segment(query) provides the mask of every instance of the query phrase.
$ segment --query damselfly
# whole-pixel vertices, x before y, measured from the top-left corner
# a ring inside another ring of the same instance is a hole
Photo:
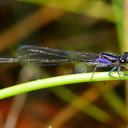
[[[29,62],[37,64],[40,64],[44,66],[55,65],[70,63],[77,62],[83,62],[90,65],[94,65],[95,66],[95,70],[94,70],[95,72],[97,68],[101,68],[108,67],[112,70],[109,71],[109,74],[110,76],[113,71],[118,71],[118,75],[122,66],[124,68],[126,69],[125,65],[128,63],[128,52],[124,52],[122,55],[118,55],[110,53],[104,52],[98,54],[93,53],[81,52],[68,51],[56,49],[49,48],[43,47],[34,46],[28,45],[24,45],[26,46],[21,46],[17,51],[17,55],[16,57],[12,57],[0,58],[0,63],[4,63],[21,62]]]

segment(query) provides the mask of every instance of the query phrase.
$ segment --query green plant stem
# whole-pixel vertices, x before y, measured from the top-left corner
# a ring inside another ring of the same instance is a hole
[[[14,86],[8,87],[0,90],[0,99],[2,99],[13,96],[24,93],[40,89],[52,87],[65,85],[69,84],[85,82],[103,81],[114,80],[127,80],[128,78],[126,75],[124,75],[120,78],[119,79],[119,75],[115,72],[114,71],[112,75],[115,77],[110,77],[108,74],[108,72],[98,72],[93,74],[93,78],[91,80],[92,74],[93,73],[87,73],[75,74],[60,76],[50,78],[40,79],[34,81],[18,84]]]

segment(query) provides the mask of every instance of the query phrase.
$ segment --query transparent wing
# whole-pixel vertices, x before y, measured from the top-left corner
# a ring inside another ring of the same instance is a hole
[[[22,46],[18,49],[18,53],[17,56],[19,60],[35,63],[45,65],[56,65],[65,63],[80,62],[86,62],[86,63],[90,61],[93,61],[97,56],[98,58],[98,54],[88,53],[75,52],[67,51],[56,49],[48,48],[44,47],[40,47],[28,45],[24,45],[26,46]]]

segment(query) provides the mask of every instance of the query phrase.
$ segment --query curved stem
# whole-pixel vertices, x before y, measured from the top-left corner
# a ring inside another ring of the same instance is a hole
[[[2,99],[13,96],[24,93],[40,89],[52,87],[66,85],[75,83],[88,82],[101,81],[116,80],[127,80],[128,78],[128,76],[124,75],[121,76],[123,77],[119,77],[118,73],[116,72],[114,72],[112,73],[114,77],[109,76],[108,73],[110,72],[96,72],[98,73],[94,73],[93,77],[90,81],[91,76],[92,78],[92,73],[87,73],[75,74],[59,76],[50,78],[40,79],[34,81],[18,84],[14,86],[8,87],[0,90],[0,99]]]

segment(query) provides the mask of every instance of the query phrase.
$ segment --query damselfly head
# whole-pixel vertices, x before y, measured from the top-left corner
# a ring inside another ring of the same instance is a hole
[[[120,60],[120,63],[128,63],[128,52],[123,52],[125,53],[121,56]]]

